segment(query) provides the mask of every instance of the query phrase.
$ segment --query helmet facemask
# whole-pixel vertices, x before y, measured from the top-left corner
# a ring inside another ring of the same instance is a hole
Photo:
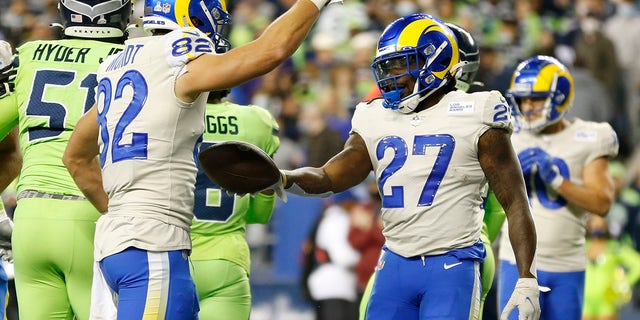
[[[548,126],[557,122],[563,117],[554,109],[554,101],[561,101],[566,98],[560,93],[556,93],[556,88],[558,76],[554,75],[549,91],[545,92],[533,92],[527,84],[516,84],[513,90],[509,90],[506,96],[509,102],[514,109],[515,117],[517,124],[520,129],[537,133],[541,131]],[[521,110],[520,106],[523,98],[545,98],[544,105],[540,108],[525,111]],[[530,120],[531,114],[541,113],[536,119]]]
[[[414,111],[418,104],[447,83],[446,79],[437,83],[437,77],[431,72],[432,66],[448,45],[446,42],[442,42],[438,48],[432,43],[416,48],[410,48],[376,58],[372,65],[375,78],[384,98],[383,106],[404,113],[409,113]],[[406,88],[397,82],[399,79],[406,76],[410,76],[416,80],[411,93],[405,97],[401,97]]]
[[[574,93],[573,84],[573,79],[567,68],[555,58],[541,55],[530,58],[520,63],[514,72],[510,87],[505,95],[512,108],[517,129],[539,132],[550,125],[559,122],[572,106]],[[535,110],[523,112],[520,107],[523,98],[544,98],[544,106]],[[529,116],[535,112],[540,112],[542,117],[532,120]]]
[[[439,19],[427,14],[418,13],[402,17],[389,24],[380,36],[377,44],[376,57],[371,65],[373,73],[384,100],[383,107],[405,113],[413,112],[421,102],[438,90],[455,80],[450,73],[453,66],[459,62],[458,46],[453,32]],[[412,78],[416,82],[409,88]]]

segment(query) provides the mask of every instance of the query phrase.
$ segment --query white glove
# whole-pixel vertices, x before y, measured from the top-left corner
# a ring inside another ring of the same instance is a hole
[[[12,67],[13,57],[12,48],[8,42],[0,40],[0,98],[1,98],[10,94],[13,92],[15,86],[13,80],[16,76],[16,70]]]
[[[314,3],[319,10],[322,10],[322,8],[330,4],[338,3],[339,4],[343,4],[343,0],[309,0],[313,3]]]
[[[7,42],[3,40],[0,40],[0,69],[1,69],[9,65],[10,65],[13,60],[13,53],[11,45]]]
[[[285,174],[281,171],[279,180],[275,183],[264,190],[273,190],[278,197],[284,202],[287,202],[288,198],[286,192],[284,188],[284,182],[286,178]]]
[[[501,315],[499,320],[507,320],[513,309],[517,307],[519,311],[519,320],[536,320],[540,318],[539,289],[537,279],[533,278],[520,278],[517,282],[514,290]]]

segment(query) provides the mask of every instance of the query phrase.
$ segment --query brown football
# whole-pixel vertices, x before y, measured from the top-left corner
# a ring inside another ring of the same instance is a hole
[[[211,180],[222,188],[234,193],[244,194],[258,192],[276,183],[280,178],[280,172],[270,156],[253,144],[239,141],[228,141],[215,144],[199,152],[198,157],[199,163],[204,172]]]

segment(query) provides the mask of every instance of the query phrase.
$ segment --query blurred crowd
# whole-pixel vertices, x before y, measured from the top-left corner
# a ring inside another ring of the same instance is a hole
[[[498,90],[504,94],[509,85],[511,73],[519,62],[535,54],[553,55],[570,67],[575,83],[575,103],[568,115],[588,120],[610,122],[620,139],[620,154],[611,167],[619,187],[618,200],[608,218],[612,236],[633,246],[637,251],[640,246],[640,1],[628,0],[345,0],[343,6],[330,6],[324,10],[307,41],[291,59],[271,73],[232,89],[230,99],[239,104],[254,104],[268,109],[278,120],[281,132],[281,147],[275,157],[280,168],[289,169],[305,165],[320,166],[341,149],[350,129],[350,119],[356,104],[378,94],[370,66],[376,51],[376,42],[382,28],[400,16],[417,12],[429,13],[467,29],[478,42],[481,52],[480,67],[476,80],[481,83],[474,90]],[[0,37],[16,47],[29,40],[58,38],[61,30],[54,25],[59,21],[56,0],[0,0]],[[291,0],[232,0],[227,4],[234,20],[229,35],[232,45],[236,46],[255,39],[267,25],[295,1]],[[352,225],[367,230],[378,225],[373,219],[374,205],[368,204],[352,215]],[[140,24],[144,1],[137,0],[134,15]],[[141,28],[131,28],[130,36],[143,36]],[[363,289],[365,276],[357,279],[359,294]],[[371,217],[363,214],[363,208],[369,209]]]
[[[446,22],[455,23],[470,31],[481,47],[481,66],[476,79],[485,85],[475,90],[494,89],[504,93],[509,84],[511,74],[517,63],[535,54],[553,55],[570,67],[576,82],[576,99],[570,114],[588,120],[610,122],[618,134],[621,144],[620,158],[625,162],[631,158],[640,139],[640,55],[640,3],[633,0],[515,0],[460,1],[446,0],[348,0],[341,6],[329,6],[322,14],[307,41],[289,61],[271,73],[233,89],[230,99],[241,104],[255,104],[269,109],[280,122],[285,145],[277,160],[285,168],[322,163],[324,155],[335,153],[348,134],[351,114],[355,105],[376,91],[370,64],[375,53],[376,41],[384,26],[402,15],[418,12],[434,14]],[[55,0],[0,0],[0,37],[17,46],[26,41],[59,37],[60,29],[54,26],[59,20]],[[252,40],[273,20],[294,2],[290,0],[245,0],[228,2],[233,18],[233,25],[229,33],[232,44],[236,46]],[[135,1],[135,22],[139,25],[144,1]],[[144,35],[140,28],[131,28],[131,37]]]

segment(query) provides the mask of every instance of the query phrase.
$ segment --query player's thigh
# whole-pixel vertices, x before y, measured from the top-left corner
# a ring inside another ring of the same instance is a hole
[[[379,261],[366,310],[366,320],[390,320],[417,319],[419,312],[419,301],[417,298],[420,294],[422,290],[422,281],[424,274],[420,270],[420,266],[415,264],[422,264],[419,260],[404,258],[386,249],[382,251]],[[409,281],[412,277],[415,281]]]
[[[427,258],[427,263],[431,265],[427,289],[422,297],[420,309],[420,319],[439,319],[458,320],[479,319],[480,315],[480,298],[481,294],[480,271],[480,262],[468,259],[460,260],[453,256],[447,255]]]
[[[32,306],[28,308],[20,308],[20,317],[27,319],[71,319],[75,313],[80,320],[88,319],[91,273],[91,265],[93,258],[93,237],[96,220],[99,214],[88,201],[60,200],[36,198],[19,199],[14,218],[15,226],[12,239],[17,297],[21,304]],[[81,283],[82,292],[73,295],[73,309],[69,297],[68,282]]]
[[[552,291],[540,293],[541,318],[547,320],[580,320],[582,317],[582,309],[584,297],[585,272],[549,272],[538,270],[538,281],[541,286],[549,287]]]
[[[93,271],[93,243],[92,238],[95,231],[95,221],[77,221],[72,231],[68,236],[74,239],[72,246],[73,257],[68,262],[68,268],[64,273],[66,280],[67,291],[71,305],[78,320],[84,320],[89,318],[90,299]]]
[[[495,256],[490,244],[485,243],[486,256],[484,260],[481,265],[481,281],[482,287],[481,300],[483,303],[491,288],[495,275]]]
[[[364,320],[365,318],[367,306],[369,302],[371,293],[375,279],[375,277],[376,273],[374,272],[370,277],[365,288],[365,290],[359,303],[359,314],[358,319],[360,320]]]
[[[376,273],[371,295],[366,312],[366,319],[460,319],[468,319],[474,316],[479,316],[480,302],[480,286],[479,263],[469,259],[459,260],[451,255],[447,255],[428,257],[424,260],[412,258],[407,259],[385,250],[378,265],[382,267]]]
[[[235,263],[225,260],[205,260],[203,261],[192,261],[192,266],[191,270],[200,301],[200,309],[199,316],[200,320],[231,319],[248,319],[251,311],[251,294],[249,278],[247,273],[242,267]]]
[[[185,251],[180,250],[165,252],[150,252],[134,248],[129,248],[121,252],[107,257],[100,262],[100,268],[107,283],[118,296],[118,320],[159,319],[197,319],[198,301],[194,283],[189,272],[189,265]]]

